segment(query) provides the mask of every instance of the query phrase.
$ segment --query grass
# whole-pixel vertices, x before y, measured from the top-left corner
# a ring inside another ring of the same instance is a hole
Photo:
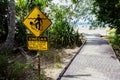
[[[56,63],[55,66],[56,69],[61,69],[62,68],[62,64],[60,63]]]

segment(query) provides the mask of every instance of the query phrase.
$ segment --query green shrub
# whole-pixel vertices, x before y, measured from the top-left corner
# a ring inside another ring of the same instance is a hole
[[[115,36],[111,37],[110,38],[110,42],[112,43],[113,47],[116,46],[118,46],[119,48],[120,44],[120,36],[116,34]]]
[[[0,80],[6,80],[8,73],[8,57],[6,53],[0,53]]]
[[[83,36],[81,33],[80,35],[77,29],[77,32],[74,34],[75,38],[75,43],[79,48],[82,44],[82,43],[81,39],[83,38]]]
[[[25,71],[26,69],[25,70],[25,65],[22,64],[17,61],[15,62],[8,68],[9,72],[8,71],[9,75],[8,73],[9,77],[7,77],[11,80],[19,80],[19,79]]]
[[[77,31],[76,33],[74,29],[72,28],[74,27],[71,27],[69,23],[66,19],[64,20],[56,21],[55,25],[54,23],[51,29],[50,27],[49,31],[48,29],[50,44],[52,41],[52,44],[50,46],[57,48],[68,47],[73,47],[75,45],[80,45],[81,44],[80,35]]]
[[[25,80],[26,76],[25,77],[25,72],[30,69],[31,69],[33,68],[29,65],[31,64],[26,64],[20,63],[18,59],[9,60],[10,51],[5,51],[7,52],[0,52],[0,80]]]
[[[116,32],[117,31],[113,29],[111,30],[107,30],[108,36],[111,37],[115,36]]]
[[[15,41],[17,46],[22,46],[27,44],[26,41],[26,36],[27,36],[25,27],[22,25],[20,21],[19,20],[16,24],[15,37]]]
[[[119,34],[115,34],[114,36],[109,35],[109,37],[110,43],[111,43],[113,48],[115,49],[116,53],[117,56],[120,61],[120,35]]]

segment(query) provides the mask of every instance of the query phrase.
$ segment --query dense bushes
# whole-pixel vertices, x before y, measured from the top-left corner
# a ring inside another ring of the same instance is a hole
[[[116,30],[111,30],[109,31],[108,32],[108,37],[110,41],[110,42],[115,50],[116,51],[116,55],[117,55],[120,61],[120,35],[118,34],[116,34]]]
[[[16,46],[23,46],[24,45],[25,47],[26,43],[26,39],[27,35],[25,27],[22,25],[20,21],[19,20],[16,24],[15,36],[15,40]]]
[[[7,52],[3,52],[1,53],[0,51],[0,80],[27,80],[25,79],[29,76],[28,74],[26,78],[26,74],[28,73],[25,73],[33,68],[31,65],[31,64],[24,63],[20,61],[20,60],[16,58],[12,59],[9,58],[13,56],[10,56],[11,52],[12,51],[5,51]]]
[[[120,35],[118,34],[116,34],[116,30],[109,30],[108,33],[108,38],[110,39],[110,43],[112,43],[113,47],[119,47],[120,45]]]
[[[0,11],[0,43],[3,43],[6,39],[6,38],[8,31],[8,10],[7,12],[8,8],[7,5],[8,7],[8,0],[0,0],[0,6],[1,4]]]
[[[48,29],[50,43],[52,43],[51,46],[54,46],[56,48],[67,47],[71,47],[76,46],[74,45],[80,46],[81,44],[80,34],[77,32],[79,31],[75,32],[74,28],[70,26],[70,22],[69,24],[67,20],[62,20],[60,21],[56,21],[55,25],[54,23],[51,29],[50,27],[49,31]]]

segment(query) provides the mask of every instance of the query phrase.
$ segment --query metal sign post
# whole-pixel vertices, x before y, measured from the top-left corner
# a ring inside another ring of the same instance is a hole
[[[39,80],[41,79],[41,66],[40,68],[41,65],[40,54],[38,56],[38,70]]]

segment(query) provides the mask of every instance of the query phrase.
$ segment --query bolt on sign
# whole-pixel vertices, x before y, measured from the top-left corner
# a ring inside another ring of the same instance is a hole
[[[42,13],[44,12],[40,11],[37,7],[35,7],[28,16],[24,19],[23,23],[34,35],[38,37],[39,36],[53,23],[48,19],[48,16],[47,18],[45,14]]]
[[[33,36],[29,36],[27,37],[27,41],[28,49],[31,50],[48,50],[48,41],[47,37],[37,37]]]

